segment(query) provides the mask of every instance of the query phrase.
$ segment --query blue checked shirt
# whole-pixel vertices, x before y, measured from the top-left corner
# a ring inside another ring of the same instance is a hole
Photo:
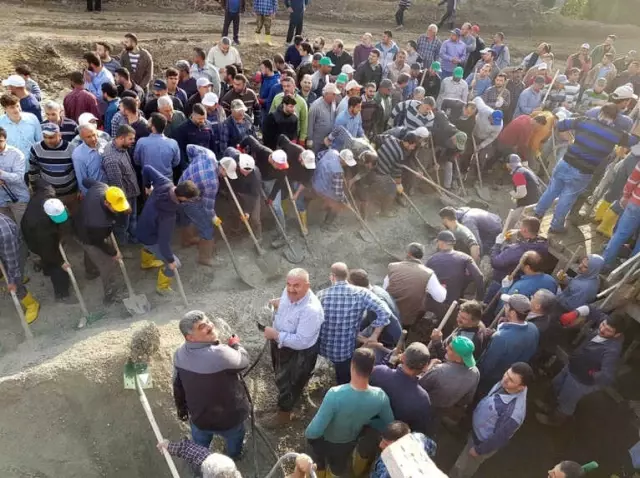
[[[423,66],[428,69],[431,65],[433,61],[437,61],[439,57],[440,49],[443,43],[436,37],[430,40],[428,38],[426,34],[421,34],[417,41],[417,51],[419,55],[423,60]]]
[[[254,12],[260,15],[272,15],[277,12],[278,0],[254,0],[253,4]]]
[[[324,321],[320,330],[320,347],[319,354],[335,363],[346,361],[351,358],[356,346],[356,337],[359,330],[361,321],[365,312],[370,311],[375,312],[376,318],[370,325],[375,328],[386,326],[390,321],[391,312],[384,302],[367,289],[351,285],[345,281],[337,281],[334,285],[319,292],[318,297],[324,311]]]
[[[189,144],[186,148],[187,154],[190,161],[189,165],[185,170],[182,175],[179,182],[190,180],[196,184],[200,192],[200,199],[204,208],[212,218],[216,215],[214,210],[216,197],[219,187],[218,167],[215,154],[206,148],[196,145]]]
[[[0,214],[0,259],[3,264],[7,274],[9,283],[18,285],[22,283],[22,274],[20,264],[20,238],[19,229],[15,222],[7,216]]]

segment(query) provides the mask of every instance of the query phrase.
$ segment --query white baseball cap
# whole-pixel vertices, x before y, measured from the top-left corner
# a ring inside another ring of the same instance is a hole
[[[273,152],[271,157],[274,163],[275,169],[282,170],[290,168],[287,159],[287,154],[283,150],[279,149]]]
[[[336,94],[340,93],[340,91],[337,86],[333,83],[329,83],[325,85],[322,92],[324,94],[328,93],[332,93]]]
[[[253,171],[255,168],[255,162],[252,156],[242,153],[239,155],[238,165],[241,169],[246,170]]]
[[[10,75],[7,79],[2,81],[2,85],[6,87],[24,87],[26,86],[26,82],[24,78],[22,76],[18,75]]]
[[[237,171],[236,173],[237,166],[235,160],[229,157],[225,157],[220,160],[220,165],[224,170],[227,176],[231,179],[237,179]]]
[[[218,104],[219,100],[218,96],[215,93],[211,92],[207,92],[202,99],[201,103],[205,106],[214,106]]]
[[[362,87],[358,82],[354,80],[351,80],[346,84],[345,89],[346,91],[350,91],[352,89],[356,88],[361,89]]]
[[[59,224],[65,222],[68,218],[68,214],[64,205],[58,198],[52,198],[45,201],[43,206],[45,212],[51,219],[54,223]]]
[[[537,69],[539,70],[543,69],[547,69],[548,67],[548,65],[544,62],[542,62],[537,65]]]
[[[344,64],[341,69],[341,73],[350,74],[355,72],[355,70],[352,65],[348,64]]]
[[[422,126],[415,129],[414,132],[419,138],[425,139],[429,137],[430,136],[430,132],[429,131],[426,127]]]
[[[211,82],[208,78],[204,77],[200,77],[202,78],[198,78],[196,84],[198,89],[199,88],[204,86],[208,86],[213,84]]]
[[[86,113],[82,113],[78,118],[78,125],[80,126],[97,123],[98,119],[98,118],[91,113],[87,112]]]
[[[356,166],[356,164],[357,164],[352,151],[348,149],[343,149],[339,154],[340,158],[344,161],[347,166],[352,167]]]
[[[588,49],[590,49],[590,45],[587,43],[583,43],[581,46],[581,48]]]
[[[620,100],[631,99],[638,99],[638,96],[634,94],[633,88],[630,85],[626,84],[615,89],[611,95],[612,99]]]
[[[314,152],[310,150],[305,150],[301,153],[301,157],[304,167],[307,169],[316,169],[316,165],[315,156]]]

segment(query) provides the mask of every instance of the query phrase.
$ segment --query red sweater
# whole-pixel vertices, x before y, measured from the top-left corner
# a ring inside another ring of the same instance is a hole
[[[640,206],[640,163],[638,163],[629,177],[627,181],[623,190],[623,199],[628,200],[637,206]]]
[[[534,121],[529,115],[521,115],[510,122],[501,132],[497,139],[500,144],[516,148],[519,155],[523,158],[528,154],[530,139],[533,131]]]

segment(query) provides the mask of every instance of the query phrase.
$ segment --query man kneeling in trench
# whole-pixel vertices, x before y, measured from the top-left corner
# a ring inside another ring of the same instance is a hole
[[[219,342],[216,329],[204,312],[196,310],[187,313],[179,323],[179,327],[186,341],[174,354],[174,398],[179,419],[183,421],[189,420],[193,441],[208,450],[214,435],[222,436],[226,445],[226,454],[232,458],[237,458],[241,455],[245,429],[244,423],[250,412],[250,403],[239,372],[249,366],[249,357],[247,351],[239,345],[239,338],[233,334],[225,346]]]

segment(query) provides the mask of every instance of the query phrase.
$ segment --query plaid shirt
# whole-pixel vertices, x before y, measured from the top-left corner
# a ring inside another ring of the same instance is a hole
[[[211,453],[209,449],[197,444],[192,441],[184,438],[181,442],[170,442],[167,449],[170,455],[182,458],[199,469],[204,461]]]
[[[20,264],[20,236],[18,227],[14,221],[7,216],[0,214],[0,258],[5,268],[8,278],[9,283],[18,285],[22,283],[22,274]]]
[[[389,324],[391,312],[384,302],[367,289],[354,286],[344,281],[337,281],[334,285],[319,292],[318,296],[324,311],[324,321],[321,327],[319,340],[320,344],[319,354],[335,363],[342,362],[350,359],[356,346],[356,338],[364,312],[369,311],[375,312],[377,318],[370,324],[374,327],[383,327]]]
[[[492,86],[485,90],[481,97],[484,101],[486,105],[496,110],[496,103],[502,89]],[[510,105],[511,99],[511,94],[508,89],[504,88],[502,95],[503,101],[503,105],[499,109],[503,110],[507,109]]]
[[[214,211],[216,196],[219,188],[218,167],[215,155],[209,150],[201,146],[189,144],[186,148],[187,153],[190,163],[180,178],[180,182],[191,180],[196,184],[200,192],[200,199],[204,208],[212,217],[216,216]]]
[[[254,0],[253,5],[255,13],[261,15],[272,15],[277,12],[278,0]]]
[[[430,40],[428,38],[426,34],[421,34],[417,41],[417,51],[419,55],[423,60],[423,66],[426,68],[430,68],[432,62],[438,59],[440,50],[443,43],[436,37]]]
[[[123,190],[127,198],[135,198],[140,195],[140,191],[130,155],[128,149],[121,149],[117,147],[113,139],[105,148],[103,154],[102,165],[106,178],[106,184],[117,187]]]

